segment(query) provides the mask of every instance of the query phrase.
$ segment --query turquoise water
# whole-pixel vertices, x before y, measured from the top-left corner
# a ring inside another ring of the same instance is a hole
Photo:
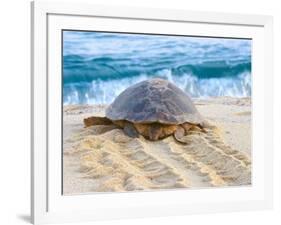
[[[64,104],[106,104],[111,103],[118,94],[131,85],[141,81],[147,79],[157,76],[175,83],[179,87],[193,97],[206,98],[216,96],[222,96],[245,97],[251,95],[251,40],[241,39],[208,38],[180,36],[149,35],[94,32],[63,31],[63,100]]]

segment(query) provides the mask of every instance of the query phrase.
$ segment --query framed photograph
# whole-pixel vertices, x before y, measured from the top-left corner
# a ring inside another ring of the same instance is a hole
[[[273,120],[272,17],[268,16],[197,12],[158,9],[113,7],[85,4],[39,2],[32,3],[32,186],[32,220],[34,224],[124,218],[180,215],[196,213],[265,209],[272,207]]]

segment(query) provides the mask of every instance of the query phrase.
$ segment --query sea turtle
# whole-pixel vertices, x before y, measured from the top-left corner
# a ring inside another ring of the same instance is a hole
[[[206,123],[195,107],[195,106],[189,96],[183,91],[170,82],[159,78],[155,78],[140,82],[128,88],[121,93],[106,110],[105,117],[91,117],[84,119],[84,123],[85,127],[96,125],[108,125],[113,123],[124,130],[125,134],[131,137],[138,137],[140,134],[147,139],[154,141],[164,138],[173,134],[176,140],[182,142],[182,137],[186,135],[188,131],[195,128],[206,133],[204,127]]]

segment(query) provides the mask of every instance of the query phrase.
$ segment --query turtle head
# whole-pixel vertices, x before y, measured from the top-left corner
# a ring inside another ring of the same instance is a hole
[[[157,123],[153,123],[151,124],[150,124],[148,132],[149,138],[150,140],[155,141],[159,139],[162,135],[162,128],[161,124]]]

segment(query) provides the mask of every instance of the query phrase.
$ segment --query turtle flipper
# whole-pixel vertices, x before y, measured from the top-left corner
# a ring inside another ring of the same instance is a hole
[[[85,127],[88,127],[94,125],[111,125],[112,123],[113,122],[109,119],[105,117],[96,117],[95,116],[86,118],[83,120]]]
[[[183,139],[183,138],[185,135],[185,130],[182,126],[178,126],[177,130],[175,131],[173,135],[174,135],[174,137],[176,140],[177,141],[181,143],[186,144],[186,143]]]
[[[206,125],[204,121],[202,124],[196,124],[198,125],[191,124],[187,122],[180,125],[184,128],[185,132],[185,135],[187,135],[190,130],[196,130],[200,129],[201,132],[207,133],[207,130],[204,128],[210,128],[211,126],[206,120]]]
[[[132,123],[126,123],[124,126],[124,133],[130,137],[135,138],[139,137],[139,133],[138,132]]]
[[[202,132],[207,133],[207,130],[205,129],[212,129],[210,130],[217,129],[217,127],[208,121],[206,120],[205,119],[202,123],[197,125],[197,127],[198,127],[200,128]]]
[[[186,135],[190,129],[193,129],[191,128],[195,126],[189,123],[184,123],[180,125],[184,128],[185,133],[184,131],[184,135]]]

